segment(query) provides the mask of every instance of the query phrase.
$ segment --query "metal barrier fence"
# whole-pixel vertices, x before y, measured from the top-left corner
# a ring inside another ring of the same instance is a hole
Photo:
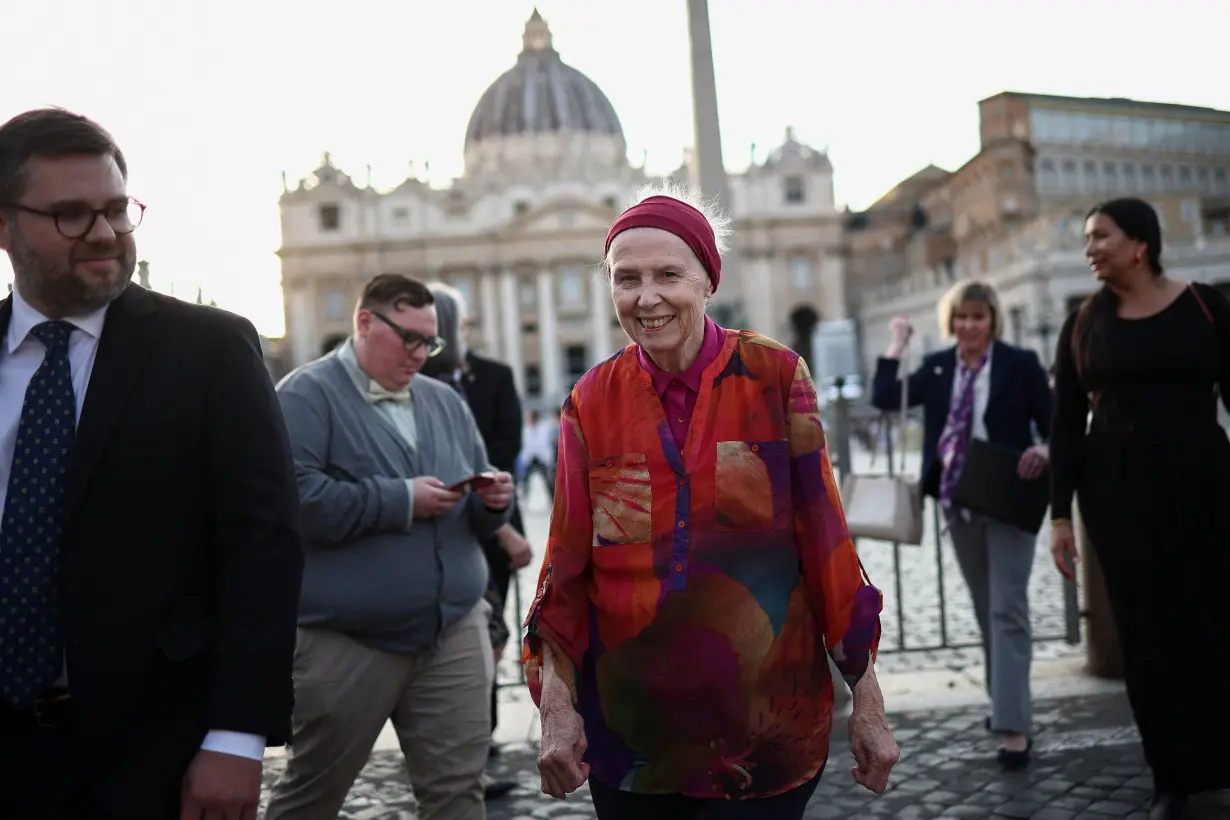
[[[853,469],[853,439],[860,438],[883,443],[886,468],[881,475],[894,476],[894,432],[900,435],[901,446],[905,446],[908,430],[895,431],[893,414],[885,414],[865,404],[854,404],[840,394],[842,385],[838,379],[838,398],[825,408],[825,425],[834,471],[842,481]],[[902,568],[902,544],[891,543],[893,584],[895,603],[896,645],[882,645],[881,652],[915,652],[951,649],[981,648],[981,641],[955,641],[949,633],[948,601],[945,589],[944,540],[939,505],[933,501],[929,505],[931,509],[933,546],[935,551],[935,570],[937,582],[939,641],[910,644],[906,628],[905,592]],[[1065,580],[1063,584],[1063,634],[1034,634],[1034,642],[1064,641],[1073,646],[1081,642],[1081,616],[1076,585]],[[911,423],[919,417],[912,414]]]

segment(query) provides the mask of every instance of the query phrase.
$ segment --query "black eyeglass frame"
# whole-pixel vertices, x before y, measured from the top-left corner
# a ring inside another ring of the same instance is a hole
[[[370,314],[385,324],[399,336],[409,353],[414,354],[422,345],[428,345],[428,358],[438,356],[446,346],[446,340],[439,336],[428,337],[402,327],[380,312],[373,310],[367,310]]]

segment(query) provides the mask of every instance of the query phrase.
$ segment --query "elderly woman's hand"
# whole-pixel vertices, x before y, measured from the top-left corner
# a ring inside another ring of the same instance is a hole
[[[865,788],[878,794],[886,790],[892,768],[900,757],[900,748],[893,738],[883,706],[871,705],[861,706],[856,703],[848,722],[851,750],[858,767],[852,770],[853,778]]]
[[[590,766],[582,761],[587,747],[582,718],[569,703],[548,704],[544,701],[541,711],[541,723],[542,733],[538,763],[541,779],[541,789],[543,793],[561,799],[584,784],[589,774]]]

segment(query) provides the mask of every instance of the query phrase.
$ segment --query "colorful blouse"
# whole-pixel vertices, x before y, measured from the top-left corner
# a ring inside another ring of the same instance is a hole
[[[719,356],[706,368],[686,441],[677,448],[650,376],[631,345],[581,378],[562,408],[556,500],[538,592],[527,618],[523,657],[535,702],[539,702],[542,641],[551,645],[558,675],[570,684],[586,731],[591,778],[637,793],[681,793],[688,796],[737,799],[773,796],[808,782],[827,758],[833,699],[826,649],[851,686],[864,674],[878,647],[882,596],[866,579],[845,525],[810,373],[798,355],[758,333],[727,330]]]
[[[658,367],[639,345],[636,350],[639,364],[650,374],[655,391],[659,397],[677,448],[683,448],[699,392],[704,371],[720,353],[725,341],[725,331],[710,318],[705,316],[704,334],[698,355],[694,363],[684,372],[677,374],[667,372]]]

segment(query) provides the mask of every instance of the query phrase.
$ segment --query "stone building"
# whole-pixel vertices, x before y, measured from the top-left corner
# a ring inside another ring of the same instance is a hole
[[[605,232],[614,218],[649,181],[644,169],[629,161],[624,132],[615,108],[596,84],[560,58],[545,20],[535,11],[526,24],[517,61],[478,100],[464,135],[464,173],[444,189],[431,187],[412,174],[394,189],[381,191],[357,182],[325,156],[319,167],[280,197],[282,244],[280,252],[286,321],[285,358],[292,367],[310,360],[348,333],[355,302],[365,282],[379,272],[396,272],[455,285],[467,298],[472,316],[471,346],[511,365],[529,405],[557,403],[579,376],[627,342],[612,313],[608,285],[598,266]],[[816,318],[843,318],[845,305],[840,213],[834,207],[832,169],[826,153],[802,144],[788,128],[782,144],[729,179],[730,208],[735,221],[734,247],[727,259],[740,289],[725,300],[719,320],[743,324],[805,348]],[[687,164],[672,176],[687,179]]]
[[[864,369],[870,370],[888,342],[891,317],[904,314],[915,321],[917,353],[943,346],[936,320],[936,301],[954,281],[967,277],[986,278],[998,288],[1005,309],[1008,341],[1035,348],[1049,363],[1056,334],[1067,314],[1097,287],[1083,257],[1083,217],[1096,201],[1122,195],[1138,195],[1154,204],[1163,220],[1165,264],[1171,276],[1230,287],[1230,112],[1198,107],[1117,99],[1084,99],[1008,92],[980,101],[981,151],[953,173],[931,166],[906,180],[865,211],[850,216],[847,223],[848,270],[851,300],[858,315]]]

